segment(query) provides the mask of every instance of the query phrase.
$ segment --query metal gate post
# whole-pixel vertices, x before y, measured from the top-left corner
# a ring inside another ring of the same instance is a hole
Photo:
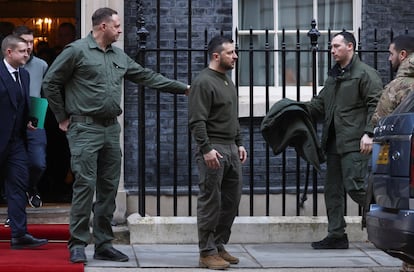
[[[138,157],[138,179],[139,189],[138,212],[139,214],[144,217],[146,208],[145,207],[145,195],[146,191],[145,176],[145,93],[144,86],[139,85],[138,90],[138,146],[139,150]],[[137,19],[136,23],[137,29],[137,34],[138,48],[137,52],[136,61],[145,67],[145,54],[147,38],[149,34],[145,27],[145,21],[143,15],[142,0],[137,0]]]
[[[318,49],[318,40],[320,33],[316,27],[316,21],[314,18],[311,23],[311,28],[308,33],[308,37],[310,38],[312,54],[312,95],[315,96],[317,91],[318,82],[317,81],[317,60],[316,56]],[[317,173],[314,167],[312,171],[313,187],[313,215],[317,217],[317,201],[318,197],[317,196],[318,190],[317,177]],[[306,199],[306,195],[309,181],[309,164],[308,164],[306,176],[305,191],[303,199]],[[316,129],[316,123],[315,126]]]

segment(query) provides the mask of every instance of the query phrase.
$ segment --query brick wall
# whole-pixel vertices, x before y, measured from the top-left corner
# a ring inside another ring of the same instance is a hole
[[[414,35],[414,1],[399,1],[377,0],[364,0],[362,3],[362,20],[361,39],[363,44],[370,45],[368,48],[373,48],[375,40],[375,29],[377,32],[377,45],[379,49],[388,51],[388,47],[391,40],[392,34],[395,37],[402,34],[405,34],[407,29],[409,34]],[[388,61],[388,54],[386,53],[378,56],[378,68],[383,78],[383,83],[386,84],[391,80]],[[371,64],[373,58],[372,54],[364,57],[364,61]]]

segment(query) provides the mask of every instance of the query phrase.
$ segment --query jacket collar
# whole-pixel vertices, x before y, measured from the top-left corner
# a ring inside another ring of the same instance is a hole
[[[354,54],[351,60],[351,61],[346,67],[342,68],[340,66],[337,62],[332,69],[328,72],[328,75],[332,77],[336,80],[340,81],[346,78],[346,75],[349,74],[350,71],[353,65],[357,62],[359,62],[359,57],[356,55],[358,54]]]
[[[407,58],[402,61],[399,67],[397,72],[396,77],[414,77],[414,53],[411,53]]]

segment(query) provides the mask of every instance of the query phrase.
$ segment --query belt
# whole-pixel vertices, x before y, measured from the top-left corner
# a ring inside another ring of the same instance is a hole
[[[116,124],[118,121],[116,117],[110,118],[99,118],[90,116],[72,115],[70,117],[70,121],[73,122],[83,123],[92,124],[97,124],[106,127]]]

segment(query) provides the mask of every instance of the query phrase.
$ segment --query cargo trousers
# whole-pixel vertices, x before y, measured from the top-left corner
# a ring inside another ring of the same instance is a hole
[[[112,245],[111,242],[114,238],[111,223],[116,206],[115,200],[119,184],[121,165],[120,133],[121,129],[118,122],[111,124],[105,125],[101,123],[85,122],[74,122],[70,124],[67,136],[71,154],[71,168],[74,174],[72,205],[70,213],[70,232],[71,236],[68,242],[68,246],[71,250],[76,247],[84,247],[91,241],[89,225],[95,192],[96,190],[96,199],[93,211],[93,236],[95,247],[95,251],[99,252]]]
[[[360,152],[350,152],[345,154],[327,153],[327,168],[325,184],[325,192],[324,192],[326,208],[328,219],[328,237],[342,238],[345,232],[346,223],[344,218],[345,204],[345,193],[349,194],[352,200],[354,201],[362,207],[365,207],[366,196],[365,181],[368,171],[368,163],[370,156],[361,154]]]
[[[200,256],[207,256],[216,254],[224,249],[224,245],[229,241],[232,225],[237,214],[241,196],[242,188],[242,168],[237,146],[234,144],[213,144],[213,148],[224,157],[220,159],[220,169],[214,169],[208,168],[204,161],[202,152],[197,152],[196,159],[199,171],[199,191],[197,206],[197,220]]]

